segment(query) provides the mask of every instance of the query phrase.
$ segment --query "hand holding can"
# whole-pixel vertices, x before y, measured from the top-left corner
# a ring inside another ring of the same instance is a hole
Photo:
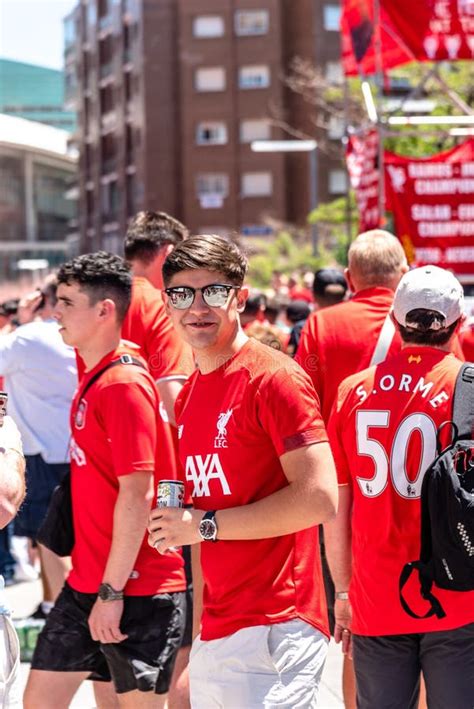
[[[169,507],[182,508],[184,501],[184,485],[182,482],[175,480],[160,480],[157,487],[157,507],[161,508],[164,507]],[[177,547],[169,547],[168,551],[176,551]],[[160,540],[156,543],[158,544]]]

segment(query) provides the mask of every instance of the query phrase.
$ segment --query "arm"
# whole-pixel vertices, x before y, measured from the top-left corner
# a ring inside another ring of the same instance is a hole
[[[163,404],[170,424],[176,426],[174,407],[176,399],[182,388],[187,378],[183,376],[178,376],[175,378],[168,377],[170,378],[157,379],[156,384],[158,389],[160,400]]]
[[[265,498],[247,505],[217,511],[216,519],[218,527],[218,538],[224,540],[238,540],[271,538],[297,532],[328,520],[335,515],[337,507],[337,482],[331,452],[328,443],[318,443],[283,454],[280,458],[288,485]],[[168,508],[159,508],[152,511],[149,526],[151,544],[157,543],[157,550],[164,551],[168,546],[199,543],[201,539],[198,529],[204,512],[200,510],[187,510]]]
[[[192,639],[194,640],[200,632],[201,619],[203,606],[203,579],[200,558],[200,547],[195,545],[191,546],[191,559],[193,588],[193,620]]]
[[[16,425],[11,417],[6,416],[0,429],[0,528],[5,527],[15,516],[25,496],[25,462],[22,450],[21,436]]]
[[[137,472],[119,477],[119,492],[114,511],[114,517],[112,542],[102,582],[110,584],[115,590],[122,590],[126,584],[132,570],[144,536],[153,493],[153,472]],[[93,639],[102,642],[120,642],[127,637],[121,633],[119,626],[123,610],[123,601],[102,601],[98,598],[89,617],[89,625]]]
[[[339,486],[339,507],[337,517],[324,525],[324,535],[326,554],[336,592],[348,592],[352,571],[351,532],[351,518],[353,494],[351,486],[347,484]],[[343,641],[343,653],[350,652],[350,633],[344,632],[346,628],[350,630],[351,622],[351,608],[348,600],[335,600],[335,631],[334,635],[336,642]]]

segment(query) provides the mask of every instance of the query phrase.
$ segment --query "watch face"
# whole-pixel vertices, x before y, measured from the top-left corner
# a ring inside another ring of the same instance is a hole
[[[204,540],[213,540],[215,536],[217,529],[216,525],[214,521],[210,519],[203,519],[199,526],[199,530],[201,535]]]

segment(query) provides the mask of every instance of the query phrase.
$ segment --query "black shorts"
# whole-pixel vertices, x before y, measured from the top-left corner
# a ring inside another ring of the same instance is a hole
[[[353,635],[353,651],[357,690],[357,709],[417,709],[420,683],[420,672],[423,673],[427,696],[427,704],[430,709],[474,709],[474,623],[453,630],[414,634],[383,636],[367,636]]]
[[[181,644],[185,624],[186,606],[185,592],[148,596],[126,596],[120,630],[129,637],[120,643],[102,644],[92,639],[88,624],[88,617],[97,598],[97,594],[88,594],[77,592],[66,583],[47,619],[45,626],[39,636],[31,665],[32,669],[63,672],[88,672],[92,680],[113,681],[117,694],[137,690],[162,694],[168,691],[177,652]]]
[[[14,521],[14,534],[18,536],[25,536],[35,540],[39,528],[46,514],[52,494],[55,488],[69,470],[69,464],[49,464],[39,455],[25,456],[26,464],[25,478],[26,486],[26,497]]]

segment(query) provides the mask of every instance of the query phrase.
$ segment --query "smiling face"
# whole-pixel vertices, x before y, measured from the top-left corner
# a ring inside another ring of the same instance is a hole
[[[167,311],[171,318],[174,326],[185,341],[189,343],[196,352],[202,354],[224,355],[230,350],[240,330],[240,326],[238,313],[243,310],[248,293],[248,289],[244,286],[239,290],[230,290],[226,304],[220,307],[212,307],[206,304],[200,291],[196,292],[193,303],[187,308],[182,310],[173,307],[165,294]],[[173,276],[167,286],[168,288],[185,286],[193,288],[201,288],[213,284],[229,284],[229,279],[223,273],[202,269],[182,270]]]

